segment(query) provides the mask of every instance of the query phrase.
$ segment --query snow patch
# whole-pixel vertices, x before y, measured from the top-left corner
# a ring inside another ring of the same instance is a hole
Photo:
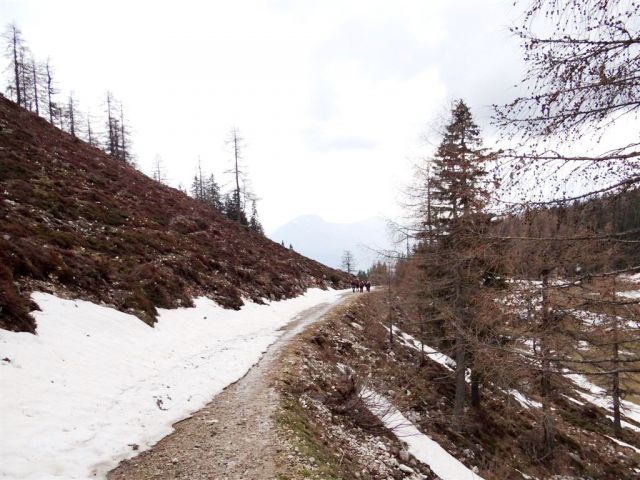
[[[42,310],[31,312],[37,321],[37,335],[0,330],[0,358],[10,359],[0,363],[0,390],[7,393],[0,395],[0,477],[15,479],[74,479],[101,478],[121,461],[149,448],[171,432],[173,424],[201,408],[226,386],[241,378],[282,333],[280,329],[309,307],[336,302],[344,292],[313,289],[301,297],[260,306],[249,302],[239,311],[226,310],[207,298],[194,299],[195,307],[159,311],[158,321],[153,329],[132,315],[86,301],[61,299],[49,294],[34,293],[32,297]],[[132,445],[140,446],[135,452]]]
[[[456,363],[454,359],[428,346],[409,334],[406,333],[394,326],[392,326],[393,333],[401,342],[404,346],[424,353],[432,360],[440,364],[452,372],[456,367]],[[542,404],[534,400],[528,398],[518,390],[512,389],[505,390],[500,390],[504,393],[511,396],[524,408],[542,408]],[[466,370],[465,377],[467,383],[470,383],[470,370]]]
[[[423,343],[414,337],[394,326],[391,326],[392,330],[395,336],[400,340],[402,344],[409,348],[422,352],[432,360],[443,366],[449,370],[455,370],[456,362],[450,357],[442,353]]]
[[[608,411],[612,411],[613,409],[611,397],[606,390],[590,382],[584,375],[565,370],[563,374],[571,379],[581,390],[577,390],[577,393],[585,400]],[[621,400],[621,410],[624,415],[635,422],[640,424],[640,405],[627,400]],[[640,433],[640,427],[623,420],[621,422],[623,427],[628,428]],[[613,420],[613,416],[608,416],[609,419]]]
[[[604,435],[618,445],[631,449],[635,452],[640,454],[640,449],[634,446],[622,441],[610,436],[606,435]]]
[[[366,388],[363,391],[363,397],[370,411],[380,419],[383,423],[398,439],[406,444],[408,452],[418,460],[427,465],[442,480],[483,480],[482,478],[446,451],[443,447],[426,435],[421,432],[385,398]]]

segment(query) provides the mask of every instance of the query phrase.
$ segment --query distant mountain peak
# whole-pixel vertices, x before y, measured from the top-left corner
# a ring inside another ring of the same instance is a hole
[[[391,243],[386,221],[379,217],[372,217],[348,223],[329,222],[316,214],[309,214],[297,217],[272,232],[269,236],[275,241],[293,245],[296,251],[302,254],[334,268],[340,268],[342,256],[345,250],[350,250],[356,258],[357,268],[365,270],[377,259],[374,251],[391,248]]]

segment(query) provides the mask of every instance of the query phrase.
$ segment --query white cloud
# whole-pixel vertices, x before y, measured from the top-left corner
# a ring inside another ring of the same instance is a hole
[[[419,135],[447,98],[466,96],[473,108],[491,102],[514,82],[504,74],[517,54],[517,45],[505,41],[504,28],[510,4],[502,0],[457,2],[405,0],[392,3],[380,0],[304,2],[286,0],[221,2],[182,1],[132,2],[123,1],[39,0],[26,1],[0,0],[0,9],[23,29],[26,39],[38,57],[51,56],[62,88],[74,90],[82,107],[100,115],[103,92],[110,88],[123,101],[134,130],[134,144],[142,168],[149,171],[155,153],[162,156],[173,184],[190,184],[200,154],[204,168],[225,183],[222,172],[229,167],[230,155],[223,142],[230,127],[238,126],[246,139],[245,162],[256,193],[262,198],[259,210],[266,228],[273,228],[300,214],[316,213],[334,221],[353,221],[374,215],[395,215],[397,190],[410,173],[407,157],[419,150]]]

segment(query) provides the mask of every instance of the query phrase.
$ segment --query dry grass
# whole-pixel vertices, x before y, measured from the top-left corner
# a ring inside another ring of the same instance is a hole
[[[29,314],[29,291],[36,289],[103,302],[135,314],[151,324],[155,319],[155,307],[170,308],[188,304],[195,295],[207,295],[227,308],[240,308],[243,296],[259,302],[263,298],[281,299],[296,296],[311,287],[346,287],[347,276],[304,257],[237,224],[179,191],[154,181],[129,166],[74,138],[0,96],[0,217],[0,328],[34,332],[35,325]]]
[[[284,388],[292,397],[313,399],[333,414],[329,421],[312,408],[304,411],[317,425],[322,425],[327,436],[336,425],[352,432],[355,437],[364,438],[372,432],[359,419],[357,392],[363,381],[373,390],[386,396],[426,433],[468,466],[478,466],[483,477],[487,479],[521,478],[517,471],[540,478],[549,478],[555,475],[567,475],[583,478],[631,479],[635,477],[634,469],[640,467],[640,457],[608,440],[604,435],[613,435],[612,428],[604,410],[588,405],[580,406],[559,395],[552,401],[557,421],[556,440],[558,445],[554,457],[544,462],[536,461],[540,456],[541,418],[539,409],[522,407],[509,396],[490,385],[484,385],[481,408],[467,410],[465,428],[462,434],[451,427],[455,381],[450,372],[435,362],[422,358],[420,353],[396,342],[391,349],[388,343],[388,331],[379,323],[386,320],[388,308],[384,294],[375,294],[356,296],[351,304],[308,333],[298,348],[297,356],[302,364]],[[414,321],[397,309],[399,328],[419,337]],[[640,445],[640,436],[628,430],[624,440],[635,445]],[[572,387],[567,384],[557,384],[558,392],[569,391]],[[350,460],[355,463],[366,462],[354,452]],[[425,343],[434,344],[425,337]],[[343,407],[336,410],[335,403]]]

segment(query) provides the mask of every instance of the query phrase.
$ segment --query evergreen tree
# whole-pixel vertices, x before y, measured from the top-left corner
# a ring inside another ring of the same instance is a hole
[[[68,127],[68,131],[73,137],[77,137],[77,128],[78,124],[77,121],[76,104],[73,97],[73,93],[70,93],[68,97],[67,107],[64,113],[66,118]]]
[[[252,200],[252,209],[251,216],[249,221],[249,225],[250,229],[257,232],[257,233],[264,234],[264,231],[260,221],[259,222],[256,204],[256,200]]]
[[[223,208],[219,185],[215,180],[214,175],[210,174],[209,178],[203,182],[203,201],[218,211],[222,211]]]
[[[226,194],[225,193],[223,204],[223,212],[228,218],[237,222],[242,225],[248,226],[248,221],[245,213],[241,206],[239,208],[236,196],[236,192],[235,190]]]
[[[469,108],[461,99],[453,104],[450,121],[445,127],[441,141],[432,160],[427,189],[429,193],[429,210],[419,209],[422,215],[429,214],[420,220],[425,230],[423,237],[430,239],[419,247],[425,279],[422,294],[430,310],[429,315],[438,323],[431,326],[443,337],[444,344],[453,345],[457,365],[455,375],[454,423],[457,428],[462,428],[463,413],[467,398],[466,371],[472,369],[472,404],[479,407],[479,369],[472,363],[479,358],[474,349],[478,342],[475,336],[479,330],[471,313],[475,311],[478,301],[477,295],[486,267],[485,249],[477,240],[477,235],[488,224],[487,217],[483,212],[488,196],[485,162],[489,157],[482,145],[479,129],[473,120]]]
[[[193,198],[197,200],[203,201],[204,197],[204,191],[203,193],[202,183],[198,175],[196,174],[193,181],[190,189],[190,193]]]
[[[463,217],[467,218],[472,214],[482,211],[488,197],[487,185],[485,180],[486,170],[484,166],[487,152],[483,151],[479,128],[473,120],[469,108],[462,100],[458,100],[453,106],[451,122],[446,126],[443,137],[432,162],[433,174],[429,180],[432,221],[436,230],[436,235],[443,236],[451,233],[451,228]]]

